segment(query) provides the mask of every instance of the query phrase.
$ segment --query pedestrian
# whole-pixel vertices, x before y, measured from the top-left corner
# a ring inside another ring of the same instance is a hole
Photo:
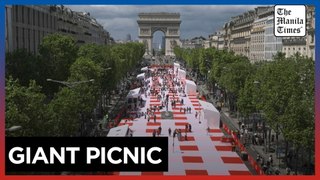
[[[156,115],[154,115],[154,123],[156,123]]]
[[[260,162],[260,154],[257,154],[256,161],[257,163]]]
[[[155,136],[156,138],[156,130],[154,129],[152,134],[154,138]]]
[[[235,152],[236,150],[236,144],[232,141],[231,145],[232,145],[231,151]]]
[[[255,143],[255,136],[253,136],[255,135],[251,136],[251,142],[253,145],[257,145]]]
[[[191,124],[188,124],[189,130],[189,132],[192,132],[192,128]]]
[[[210,129],[208,126],[207,131],[207,135],[209,135]]]
[[[185,127],[185,132],[188,132],[189,128],[188,124],[186,124]]]
[[[150,115],[148,115],[148,123],[150,120]]]
[[[255,138],[255,143],[256,145],[260,145],[259,137],[256,135]]]
[[[187,136],[187,130],[185,133],[185,139],[184,137],[185,141],[188,141]]]
[[[171,128],[169,128],[168,131],[169,136],[171,136]]]
[[[262,169],[265,174],[266,174],[268,169],[267,165],[263,164],[265,165],[262,165]]]
[[[186,112],[186,108],[184,108],[184,115]]]
[[[197,120],[198,113],[196,110],[195,117]]]
[[[271,142],[274,142],[275,136],[273,133],[271,137]]]
[[[162,131],[162,127],[160,125],[158,129],[159,131],[159,135],[160,135]]]
[[[272,155],[270,155],[268,160],[271,166],[273,165],[273,159]]]
[[[291,170],[288,166],[286,169],[286,175],[290,175],[291,174]]]

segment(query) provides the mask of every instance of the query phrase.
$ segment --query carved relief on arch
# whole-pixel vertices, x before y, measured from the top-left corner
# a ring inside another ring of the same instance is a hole
[[[151,31],[152,36],[156,31],[160,31],[164,33],[166,36],[167,32],[167,27],[153,27],[152,26]]]
[[[169,29],[169,35],[178,35],[178,29]]]
[[[172,48],[176,47],[178,43],[177,42],[176,40],[170,40],[170,42],[171,48]]]
[[[150,34],[150,30],[147,28],[140,28],[140,35],[149,35]]]
[[[148,49],[148,41],[147,40],[143,40],[143,43],[145,47],[145,49]]]

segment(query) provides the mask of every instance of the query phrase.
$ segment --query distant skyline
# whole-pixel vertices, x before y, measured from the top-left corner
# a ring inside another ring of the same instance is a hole
[[[221,28],[231,17],[239,15],[249,10],[253,10],[258,5],[204,5],[149,5],[148,6],[140,5],[132,6],[134,5],[68,5],[68,7],[75,11],[88,12],[108,31],[115,40],[126,40],[127,35],[130,34],[132,40],[138,40],[138,26],[137,22],[139,12],[175,12],[180,13],[182,22],[180,28],[181,33],[179,38],[186,39],[201,36],[208,38],[208,35],[213,33]],[[155,42],[160,43],[162,35],[156,35]]]

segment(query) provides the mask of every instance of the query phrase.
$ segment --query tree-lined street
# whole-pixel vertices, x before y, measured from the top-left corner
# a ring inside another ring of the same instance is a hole
[[[56,34],[45,37],[40,46],[40,55],[32,55],[23,50],[19,50],[12,53],[7,54],[6,59],[6,127],[10,127],[16,125],[23,126],[20,130],[9,134],[13,136],[84,136],[89,135],[94,128],[93,123],[96,116],[93,111],[100,116],[107,110],[106,103],[101,100],[110,99],[112,91],[125,90],[126,88],[119,85],[125,80],[128,74],[140,64],[144,50],[143,45],[138,43],[119,44],[106,46],[91,44],[84,45],[79,47],[72,38]]]
[[[13,25],[10,29],[16,29],[10,40],[16,40],[7,52],[5,62],[5,124],[6,136],[21,137],[105,137],[115,127],[125,125],[126,129],[125,136],[171,136],[171,131],[175,133],[169,141],[171,167],[162,175],[234,175],[243,174],[290,175],[315,174],[315,77],[314,45],[314,8],[307,11],[308,21],[308,32],[304,38],[282,39],[271,35],[274,7],[258,7],[228,20],[221,30],[209,35],[209,40],[202,36],[183,40],[180,13],[139,13],[137,22],[139,43],[128,34],[126,41],[115,41],[110,35],[89,13],[79,13],[63,6],[44,6],[42,10],[49,14],[58,9],[66,16],[51,14],[60,26],[49,32],[44,32],[40,20],[38,24],[19,22],[21,18],[13,18]],[[26,12],[37,12],[41,6],[32,7],[13,5],[17,17]],[[164,35],[161,43],[153,43],[154,34],[161,31]],[[154,44],[162,44],[157,52]],[[131,173],[120,171],[120,175],[127,175]],[[23,28],[14,26],[20,23],[24,24]],[[72,29],[64,29],[67,23]],[[291,44],[298,43],[295,47]],[[290,50],[297,49],[294,53]]]
[[[175,52],[179,60],[187,64],[187,68],[194,70],[190,73],[199,84],[204,84],[203,89],[199,89],[200,92],[214,103],[220,109],[225,110],[228,115],[233,119],[235,125],[239,123],[239,128],[235,129],[245,136],[246,144],[253,144],[260,143],[263,148],[262,153],[270,153],[275,152],[277,157],[281,156],[282,164],[297,172],[299,167],[300,173],[311,173],[310,170],[314,164],[304,162],[310,162],[314,157],[314,61],[298,54],[289,58],[285,58],[284,54],[278,53],[271,62],[260,62],[252,65],[247,58],[243,56],[235,55],[231,52],[224,51],[220,51],[213,49],[186,49],[176,48]],[[244,130],[240,127],[243,122],[244,126]],[[260,142],[255,142],[257,136]],[[244,134],[245,129],[248,133]]]

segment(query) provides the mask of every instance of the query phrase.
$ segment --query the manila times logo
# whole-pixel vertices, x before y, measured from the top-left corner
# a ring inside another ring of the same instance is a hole
[[[298,36],[305,36],[306,34],[306,6],[302,5],[277,5],[275,6],[274,17],[274,30],[275,36],[279,37]]]

